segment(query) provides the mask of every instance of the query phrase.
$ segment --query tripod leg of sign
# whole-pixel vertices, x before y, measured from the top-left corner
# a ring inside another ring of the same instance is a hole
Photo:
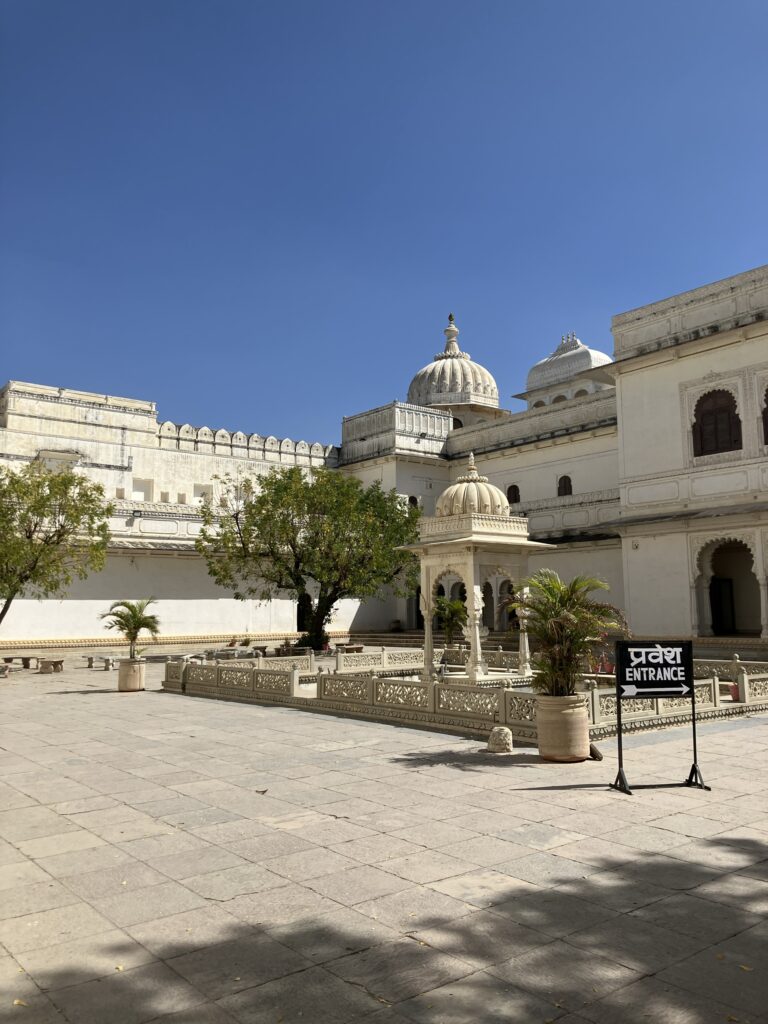
[[[623,749],[621,719],[621,700],[618,694],[618,687],[617,690],[617,748],[619,768],[615,781],[609,786],[628,795],[633,795],[624,772],[623,761]]]
[[[693,762],[687,779],[684,784],[685,786],[699,788],[707,791],[711,791],[711,787],[707,786],[704,782],[702,774],[698,765],[697,746],[696,717],[695,683],[692,687],[692,727],[693,749]]]
[[[689,775],[684,785],[690,787],[696,787],[707,791],[711,791],[711,787],[707,786],[704,782],[701,772],[698,765],[694,763],[691,768]]]

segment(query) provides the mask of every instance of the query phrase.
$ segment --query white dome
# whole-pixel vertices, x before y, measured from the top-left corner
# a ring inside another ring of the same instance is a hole
[[[527,391],[556,386],[570,379],[580,372],[610,363],[612,359],[604,353],[585,346],[574,334],[570,333],[562,338],[560,344],[551,355],[535,364],[528,374],[526,386]]]
[[[495,380],[488,370],[471,360],[469,354],[461,351],[456,340],[459,333],[451,313],[448,326],[444,331],[446,342],[444,352],[437,354],[434,361],[420,370],[413,379],[409,387],[407,401],[412,404],[423,406],[437,406],[452,407],[471,404],[498,407],[499,403],[498,389]]]
[[[499,516],[509,516],[509,504],[505,495],[499,488],[489,483],[487,478],[479,475],[475,466],[474,455],[470,453],[468,470],[466,474],[458,478],[457,482],[449,486],[439,497],[436,504],[436,517],[455,516],[472,513]]]

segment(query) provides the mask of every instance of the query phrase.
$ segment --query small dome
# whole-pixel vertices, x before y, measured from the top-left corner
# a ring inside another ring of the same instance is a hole
[[[501,490],[488,482],[488,478],[479,475],[475,466],[474,455],[470,452],[468,471],[442,493],[437,500],[435,513],[437,517],[455,516],[472,513],[499,516],[509,516],[509,502]]]
[[[526,386],[527,391],[556,386],[568,380],[579,373],[612,362],[611,358],[604,353],[585,346],[572,332],[561,338],[561,342],[551,355],[535,364],[528,374]]]
[[[498,389],[495,380],[488,370],[471,360],[469,354],[461,351],[456,340],[459,333],[451,313],[448,326],[444,331],[446,342],[444,351],[436,355],[434,361],[423,368],[415,375],[409,387],[407,401],[414,405],[452,407],[473,404],[498,407],[499,403]]]

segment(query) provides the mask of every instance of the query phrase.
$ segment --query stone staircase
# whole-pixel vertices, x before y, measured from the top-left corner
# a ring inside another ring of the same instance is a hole
[[[365,646],[406,647],[422,647],[424,640],[423,630],[405,630],[397,632],[350,631],[350,643],[361,644]],[[502,645],[504,650],[518,650],[517,637],[513,638],[507,633],[493,631],[483,642],[483,647],[490,649],[495,649]],[[434,644],[437,647],[444,645],[444,636],[442,632],[437,631],[433,634]],[[462,639],[454,642],[467,642]]]

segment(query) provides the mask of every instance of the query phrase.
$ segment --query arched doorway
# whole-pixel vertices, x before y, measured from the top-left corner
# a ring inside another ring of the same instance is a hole
[[[761,613],[759,584],[753,570],[753,556],[748,546],[740,541],[725,541],[711,550],[711,573],[709,583],[709,600],[713,636],[739,635],[761,635]]]
[[[435,598],[441,597],[445,597],[446,593],[444,585],[440,582],[435,589]],[[432,628],[434,632],[437,632],[439,628],[439,624],[435,615],[432,620]]]
[[[482,591],[483,600],[482,621],[482,625],[490,630],[495,630],[495,606],[493,588],[490,582],[486,582],[483,586]]]
[[[517,616],[515,610],[508,607],[514,596],[514,592],[511,581],[504,579],[499,589],[499,629],[505,631],[511,628],[517,628]]]
[[[465,603],[467,598],[466,588],[464,582],[459,579],[451,588],[450,596],[451,600],[460,600]]]
[[[424,620],[421,608],[421,587],[418,586],[415,594],[407,599],[407,628],[410,630],[423,630],[424,626]]]

